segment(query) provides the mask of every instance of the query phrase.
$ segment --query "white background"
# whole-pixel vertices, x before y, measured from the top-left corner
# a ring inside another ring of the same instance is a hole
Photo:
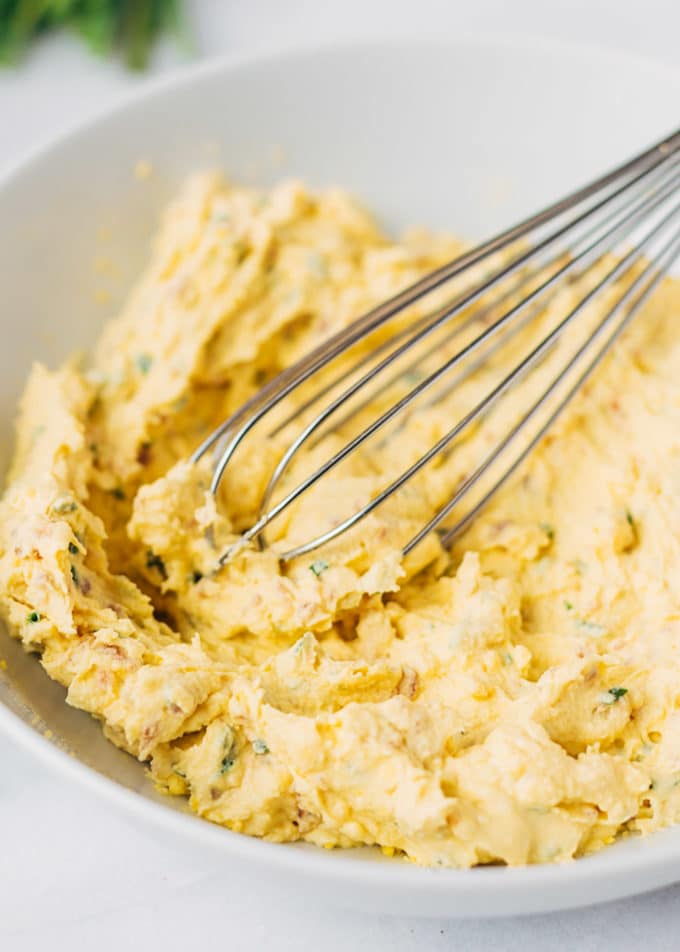
[[[318,907],[301,894],[296,902],[239,882],[238,870],[224,865],[196,866],[195,859],[142,838],[108,807],[0,739],[0,951],[9,952],[44,949],[60,950],[202,950],[217,947],[233,950],[333,950],[362,948],[373,952],[454,949],[469,951],[568,950],[607,952],[680,949],[680,886],[632,900],[565,914],[508,920],[450,922],[374,917]],[[355,35],[450,34],[461,32],[530,33],[628,50],[680,66],[680,2],[674,0],[344,0],[187,0],[190,24],[200,56],[245,52]],[[17,160],[27,149],[82,118],[104,108],[147,78],[128,75],[118,64],[95,61],[69,36],[42,42],[18,71],[0,73],[0,168]],[[186,57],[167,43],[157,53],[150,76],[173,68]]]

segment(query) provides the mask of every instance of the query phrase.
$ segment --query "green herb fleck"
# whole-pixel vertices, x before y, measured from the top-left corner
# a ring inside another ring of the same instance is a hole
[[[227,728],[224,736],[222,748],[223,754],[220,764],[219,774],[224,775],[233,767],[236,760],[235,741],[235,736],[231,728]]]
[[[146,560],[146,567],[150,569],[157,569],[163,578],[167,578],[166,568],[163,559],[159,556],[148,550]]]
[[[80,587],[80,581],[78,573],[76,567],[71,563],[70,570],[70,574],[73,582],[76,587]]]
[[[193,584],[196,584],[202,580],[203,575],[200,571],[194,570],[191,575],[191,580]]]
[[[256,754],[261,755],[269,753],[269,749],[267,745],[263,740],[259,739],[255,739],[252,743],[252,748]]]
[[[119,487],[115,487],[110,490],[110,494],[115,498],[122,501],[126,499],[125,493],[123,489]]]
[[[635,530],[635,520],[632,514],[629,510],[626,510],[626,520],[631,528]]]
[[[329,568],[329,564],[325,560],[319,559],[321,560],[315,560],[309,567],[310,571],[312,571],[315,576],[320,577],[323,572]]]
[[[153,360],[152,356],[147,353],[141,353],[136,356],[135,361],[137,368],[141,374],[146,375],[152,366]]]
[[[567,611],[571,611],[574,607],[573,603],[567,600],[564,601],[564,606]]]
[[[555,534],[555,529],[550,523],[546,522],[540,523],[540,527],[550,541],[554,540]]]
[[[52,506],[53,513],[64,514],[72,512],[77,509],[77,504],[72,497],[61,497],[54,502]]]
[[[505,652],[502,656],[504,666],[509,666],[513,664],[513,656],[509,652]]]
[[[604,703],[613,704],[628,693],[628,688],[618,686],[608,689],[607,693],[610,697],[610,699],[604,701]]]
[[[605,626],[595,622],[585,619],[576,619],[576,623],[579,628],[585,629],[594,632],[603,632],[606,630]]]
[[[32,611],[28,614],[26,619],[28,623],[32,624],[37,622],[41,620],[41,614],[36,611]]]
[[[79,554],[80,551],[78,547],[75,543],[71,542],[69,542],[68,547],[68,549],[70,553],[75,555]]]

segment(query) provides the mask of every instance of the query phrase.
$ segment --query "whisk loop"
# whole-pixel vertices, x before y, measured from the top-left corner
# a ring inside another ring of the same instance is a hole
[[[567,331],[573,334],[580,316],[608,293],[614,298],[592,328],[585,323],[584,337],[535,399],[455,488],[450,498],[402,548],[406,555],[436,528],[445,547],[462,533],[544,437],[680,255],[680,163],[680,130],[606,174],[436,270],[350,324],[269,382],[205,440],[191,458],[195,462],[216,448],[211,490],[214,495],[244,439],[263,421],[283,411],[283,419],[273,419],[267,434],[279,437],[301,420],[302,424],[269,476],[258,519],[220,559],[222,565],[252,539],[266,546],[265,529],[304,494],[381,430],[405,420],[424,395],[432,407],[509,350],[517,335],[554,310],[554,326],[526,353],[503,369],[502,379],[472,405],[438,440],[355,512],[318,536],[278,554],[283,562],[315,550],[358,525],[437,457],[447,454],[553,351]],[[300,451],[315,447],[331,431],[339,435],[344,427],[415,374],[422,375],[322,463],[273,504],[274,493]],[[501,473],[464,514],[448,524],[460,504],[505,459]],[[408,313],[456,281],[465,284],[451,300],[423,313]],[[561,291],[568,285],[573,289],[590,280],[595,281],[578,299],[560,310]],[[286,412],[286,401],[293,393],[316,382],[315,391]],[[447,349],[460,338],[461,346],[449,355]],[[353,348],[363,344],[367,351],[353,355]],[[605,267],[606,256],[615,254],[615,262]],[[385,338],[370,341],[379,331]]]

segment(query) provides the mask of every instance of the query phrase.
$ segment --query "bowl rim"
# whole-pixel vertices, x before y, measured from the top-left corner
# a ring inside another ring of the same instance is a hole
[[[328,851],[304,844],[278,844],[241,834],[150,799],[98,772],[47,738],[0,701],[0,730],[18,745],[30,751],[54,769],[152,826],[250,863],[257,862],[270,868],[357,887],[377,887],[460,900],[478,898],[482,881],[490,901],[496,895],[520,899],[531,890],[546,889],[552,898],[543,909],[589,904],[599,898],[586,895],[589,886],[600,882],[605,874],[610,882],[607,898],[621,897],[651,889],[680,878],[680,826],[674,838],[670,828],[648,836],[645,851],[606,849],[594,855],[559,864],[538,864],[520,867],[428,868],[405,862],[365,862],[348,850]],[[0,172],[0,191],[11,187],[13,182],[74,137],[93,131],[132,108],[208,77],[294,61],[322,56],[419,49],[498,48],[531,55],[555,55],[578,62],[596,57],[617,66],[635,69],[678,82],[680,69],[646,56],[596,44],[584,44],[523,32],[488,33],[462,32],[450,38],[401,34],[388,37],[348,37],[338,41],[311,42],[282,48],[270,47],[254,52],[222,55],[175,69],[121,95],[107,108],[68,125],[21,154]],[[578,896],[557,898],[562,889],[578,887]],[[639,876],[650,871],[657,874],[649,883],[641,883]]]
[[[310,41],[281,48],[270,45],[254,52],[228,53],[208,57],[203,61],[184,64],[145,81],[144,85],[124,91],[103,109],[66,123],[59,131],[46,136],[34,145],[24,150],[0,170],[0,190],[11,184],[11,180],[29,170],[30,166],[75,137],[105,124],[133,107],[209,76],[289,61],[362,51],[365,56],[372,51],[412,48],[445,50],[461,47],[496,48],[537,55],[554,55],[590,60],[595,56],[608,60],[623,67],[631,67],[677,81],[680,76],[680,68],[645,55],[596,43],[577,43],[555,37],[518,31],[492,32],[462,31],[451,38],[427,34],[418,35],[398,34],[387,37],[370,35],[318,42]]]

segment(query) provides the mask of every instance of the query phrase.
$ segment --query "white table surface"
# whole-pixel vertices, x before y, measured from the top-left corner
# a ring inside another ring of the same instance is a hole
[[[476,952],[577,949],[581,952],[641,950],[650,951],[680,949],[680,885],[624,902],[568,913],[510,920],[453,922],[374,917],[306,904],[302,895],[298,903],[240,884],[237,870],[207,862],[199,867],[193,858],[145,839],[107,806],[0,738],[0,951],[11,952],[30,950],[177,950],[220,947],[232,950],[331,950],[365,948],[371,952],[454,949]],[[482,31],[532,33],[623,49],[679,65],[680,4],[673,0],[442,0],[188,0],[189,17],[200,53],[243,52],[356,35],[434,34]],[[147,78],[128,75],[119,65],[92,60],[72,38],[60,37],[43,42],[18,71],[0,74],[0,167],[18,159],[24,151],[68,125],[109,105]],[[170,43],[159,50],[149,75],[173,69],[183,58]]]

